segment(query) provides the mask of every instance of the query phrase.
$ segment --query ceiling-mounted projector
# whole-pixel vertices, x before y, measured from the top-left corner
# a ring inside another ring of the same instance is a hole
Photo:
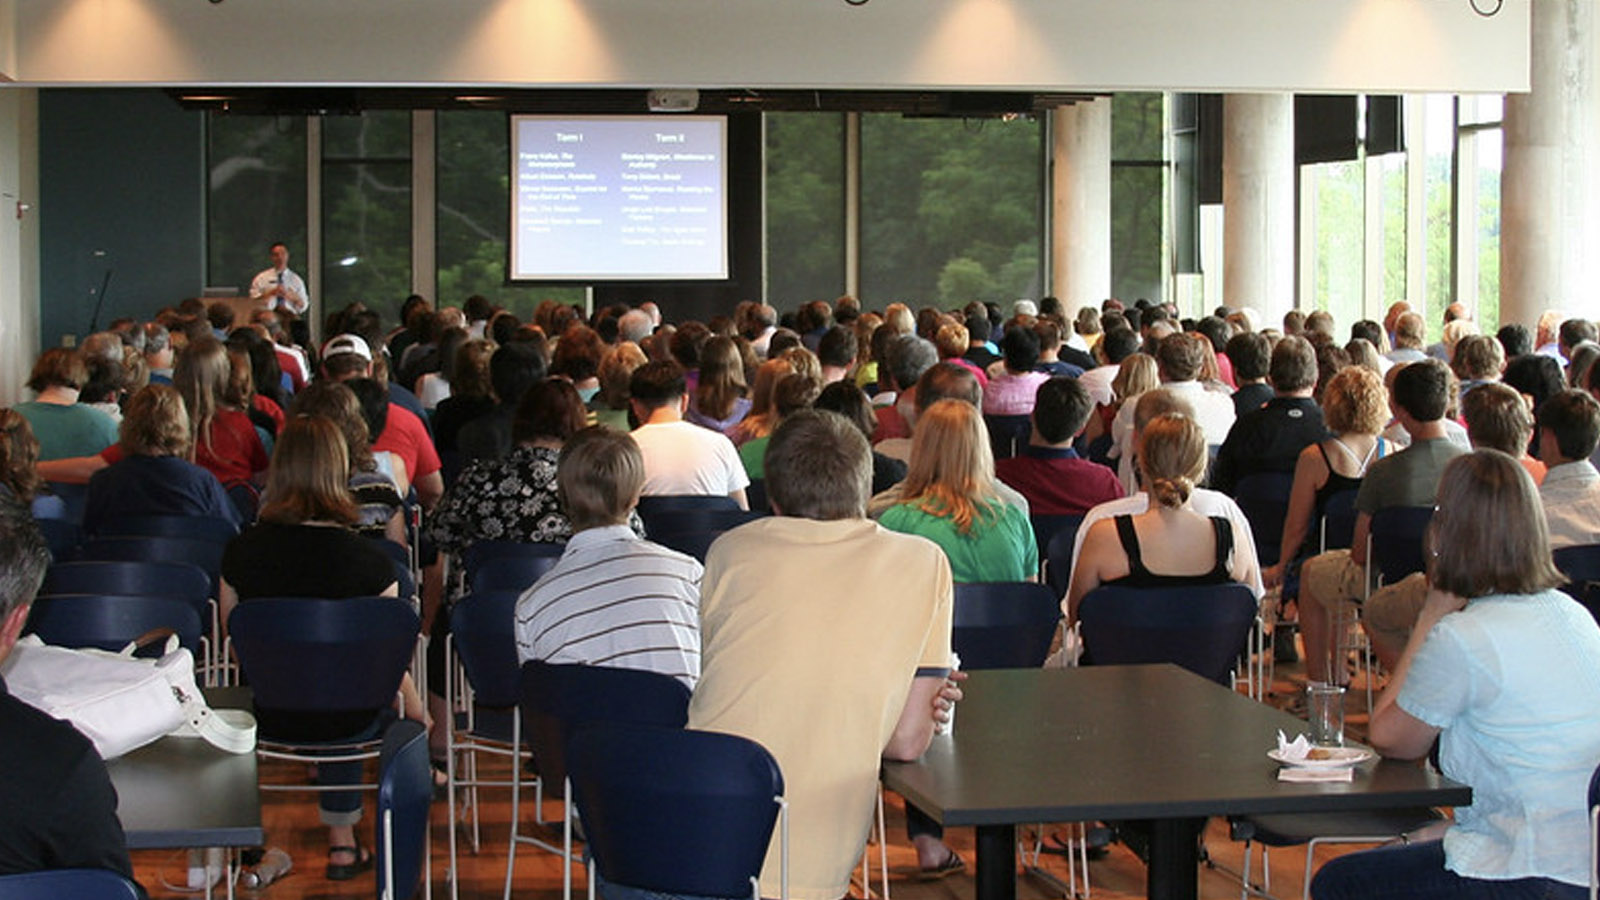
[[[695,89],[663,89],[647,91],[647,106],[651,112],[691,112],[696,110],[699,104],[699,91]]]

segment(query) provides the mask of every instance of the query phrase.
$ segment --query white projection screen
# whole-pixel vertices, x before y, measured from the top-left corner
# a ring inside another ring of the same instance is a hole
[[[510,281],[723,281],[729,277],[727,194],[727,120],[720,116],[558,116],[516,115],[511,117]]]

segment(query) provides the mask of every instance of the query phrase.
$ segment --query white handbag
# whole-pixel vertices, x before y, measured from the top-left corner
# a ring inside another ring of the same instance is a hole
[[[169,735],[199,737],[230,753],[247,753],[255,750],[256,726],[252,715],[241,710],[211,710],[195,682],[193,657],[188,649],[179,647],[176,637],[168,637],[164,655],[158,659],[135,658],[133,643],[118,653],[92,649],[72,649],[47,645],[32,635],[19,640],[0,668],[10,693],[52,716],[70,722],[91,741],[103,759],[112,759]]]

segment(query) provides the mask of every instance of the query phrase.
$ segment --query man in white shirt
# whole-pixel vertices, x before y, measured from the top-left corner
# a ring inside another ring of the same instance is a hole
[[[1600,543],[1600,474],[1589,460],[1600,441],[1600,402],[1586,392],[1574,389],[1551,396],[1539,409],[1538,423],[1539,455],[1548,467],[1544,481],[1539,485],[1539,495],[1547,520],[1552,548]]]
[[[720,433],[682,420],[688,404],[684,371],[673,361],[655,361],[639,367],[630,378],[631,403],[636,420],[642,423],[632,434],[643,455],[646,475],[643,495],[728,495],[743,509],[749,509],[745,491],[750,481],[731,441]]]
[[[304,316],[309,309],[309,295],[302,278],[288,268],[289,250],[283,242],[273,243],[270,249],[272,265],[255,276],[250,286],[249,297],[269,309],[282,309],[299,316]]]
[[[1140,349],[1138,334],[1124,326],[1105,332],[1096,350],[1096,358],[1103,361],[1102,365],[1086,370],[1078,379],[1096,405],[1110,406],[1114,401],[1112,383],[1119,372],[1122,361]]]
[[[1230,394],[1211,390],[1197,380],[1201,368],[1203,349],[1198,342],[1206,339],[1197,335],[1174,333],[1163,338],[1155,351],[1161,385],[1185,400],[1192,409],[1192,416],[1202,428],[1207,444],[1217,448],[1224,442],[1235,421],[1235,409]],[[1139,490],[1133,458],[1135,447],[1133,423],[1134,404],[1124,404],[1112,424],[1112,433],[1115,446],[1113,456],[1118,459],[1118,476],[1130,496]]]

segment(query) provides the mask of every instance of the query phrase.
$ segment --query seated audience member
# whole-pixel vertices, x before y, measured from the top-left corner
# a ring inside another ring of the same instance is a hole
[[[440,338],[437,346],[438,370],[422,373],[415,382],[413,390],[424,408],[430,412],[434,411],[440,403],[452,395],[456,362],[461,346],[473,338],[465,328],[450,328]]]
[[[1430,528],[1430,591],[1416,626],[1372,715],[1370,743],[1387,757],[1420,761],[1438,741],[1438,764],[1444,775],[1473,788],[1473,804],[1455,809],[1454,819],[1380,849],[1347,855],[1326,863],[1310,889],[1318,900],[1364,900],[1375,897],[1504,897],[1581,898],[1593,875],[1586,801],[1588,783],[1600,751],[1600,693],[1587,688],[1600,683],[1600,631],[1585,610],[1555,589],[1564,580],[1552,564],[1547,533],[1531,481],[1512,459],[1493,450],[1480,450],[1449,462],[1438,487],[1438,508]]]
[[[767,360],[757,367],[751,394],[752,405],[747,415],[729,431],[728,435],[738,448],[753,440],[768,437],[777,424],[778,416],[774,401],[774,396],[778,383],[788,376],[799,373],[792,358],[781,355]]]
[[[1111,402],[1098,404],[1085,431],[1085,442],[1092,449],[1102,445],[1106,448],[1096,455],[1097,461],[1114,448],[1121,446],[1128,438],[1126,430],[1118,431],[1118,417],[1123,407],[1128,405],[1144,392],[1159,387],[1158,369],[1154,358],[1142,353],[1133,353],[1123,359],[1111,384]],[[1120,329],[1108,334],[1106,342],[1114,341]]]
[[[0,678],[0,765],[0,876],[56,869],[106,869],[133,878],[124,834],[117,816],[117,796],[104,764],[89,740],[72,727],[9,695]],[[24,506],[0,502],[0,662],[6,658],[21,633],[50,560],[49,550]]]
[[[296,395],[290,411],[297,416],[318,416],[332,421],[344,436],[350,465],[349,489],[358,506],[358,517],[352,528],[365,536],[385,538],[403,546],[408,544],[408,533],[402,511],[404,503],[404,464],[390,459],[382,468],[370,446],[370,427],[364,414],[363,405],[352,388],[365,380],[356,379],[344,384],[323,379],[313,383]],[[376,402],[383,402],[383,393],[371,390]]]
[[[1031,328],[1015,325],[1005,331],[1001,341],[1002,358],[990,372],[989,383],[983,392],[982,412],[986,415],[1028,415],[1032,410],[1034,397],[1039,385],[1049,378],[1048,374],[1036,370],[1039,360],[1039,339]]]
[[[120,427],[122,458],[90,477],[83,521],[84,534],[95,534],[122,517],[151,515],[208,516],[241,525],[242,518],[215,475],[187,460],[192,450],[189,418],[177,390],[167,385],[150,385],[132,397]]]
[[[1600,341],[1600,327],[1586,319],[1573,317],[1562,321],[1558,331],[1558,351],[1563,358],[1571,362],[1578,347],[1586,343],[1592,344]]]
[[[331,421],[316,416],[289,420],[276,446],[258,521],[228,543],[222,559],[220,605],[224,623],[236,605],[263,598],[298,597],[337,599],[398,594],[394,563],[376,544],[351,530],[359,512],[348,489],[349,465],[344,437]],[[331,741],[373,737],[381,723],[378,711],[332,711],[325,713],[295,713],[256,707],[261,734],[289,741]],[[355,838],[354,827],[361,817],[361,794],[354,790],[320,792],[322,823],[328,827],[329,851],[326,875],[330,880],[349,880],[372,866],[372,856]],[[361,763],[322,762],[316,767],[319,786],[348,786],[359,782]],[[408,673],[399,686],[407,716],[422,718],[420,699]]]
[[[770,417],[775,426],[793,413],[811,406],[819,394],[820,384],[809,375],[792,374],[783,376],[775,385],[772,393]],[[742,466],[751,480],[765,478],[764,456],[771,437],[768,435],[751,439],[738,447],[738,455]]]
[[[584,325],[574,325],[566,329],[555,344],[550,361],[550,374],[564,378],[572,382],[582,400],[587,404],[599,391],[598,371],[606,347],[596,331]]]
[[[556,475],[561,504],[570,520],[571,535],[559,561],[516,602],[515,631],[519,660],[639,669],[675,677],[692,689],[701,672],[698,606],[702,566],[693,558],[643,539],[630,524],[644,481],[644,463],[635,442],[627,434],[596,427],[576,432],[561,450]]]
[[[1115,399],[1111,384],[1120,371],[1123,360],[1139,351],[1138,334],[1125,326],[1114,326],[1106,330],[1102,339],[1096,345],[1095,352],[1098,365],[1085,369],[1079,380],[1097,406],[1111,406]]]
[[[1478,386],[1499,380],[1505,364],[1505,357],[1499,341],[1495,337],[1484,335],[1470,335],[1463,338],[1456,344],[1452,361],[1452,369],[1460,381],[1460,394],[1462,398]]]
[[[816,351],[822,371],[822,382],[824,386],[849,377],[857,360],[858,346],[856,335],[852,327],[840,324],[836,324],[827,329],[818,343]]]
[[[990,366],[1000,358],[997,347],[989,341],[993,326],[981,304],[969,304],[963,323],[969,334],[969,347],[963,357],[981,370],[987,371]]]
[[[1445,364],[1432,359],[1403,366],[1396,377],[1390,402],[1392,411],[1411,438],[1408,448],[1373,462],[1363,479],[1356,500],[1357,515],[1351,548],[1331,550],[1305,561],[1298,600],[1300,625],[1307,657],[1308,678],[1317,682],[1344,681],[1347,675],[1334,667],[1338,636],[1330,618],[1365,594],[1368,539],[1373,515],[1383,508],[1433,506],[1440,474],[1447,463],[1465,451],[1447,437],[1442,423],[1450,398],[1450,374]],[[1415,618],[1414,611],[1393,610],[1393,618],[1386,616],[1385,602],[1374,594],[1362,619],[1380,656],[1392,649],[1383,636],[1396,630],[1408,631]],[[1397,646],[1390,658],[1399,656]]]
[[[175,355],[170,334],[166,327],[156,322],[151,322],[143,326],[144,342],[143,352],[151,383],[164,384],[171,384]]]
[[[1235,420],[1232,398],[1227,394],[1209,390],[1198,380],[1206,350],[1200,344],[1201,338],[1184,334],[1173,334],[1161,340],[1156,349],[1158,373],[1162,386],[1185,400],[1195,412],[1194,418],[1204,431],[1208,445],[1220,445],[1226,438]],[[1111,453],[1118,461],[1118,473],[1125,489],[1131,493],[1136,489],[1134,457],[1135,448],[1131,443],[1133,407],[1125,402],[1113,423],[1112,433],[1117,445]]]
[[[268,464],[266,449],[249,416],[237,402],[233,363],[224,345],[208,335],[189,344],[179,356],[174,373],[174,386],[183,399],[189,418],[195,463],[208,470],[227,488],[242,484],[260,485]]]
[[[913,334],[896,334],[888,343],[887,368],[880,366],[880,389],[895,394],[894,404],[880,407],[877,411],[878,425],[873,437],[874,444],[893,438],[909,438],[916,405],[915,391],[918,380],[923,373],[940,361],[937,349],[934,344]]]
[[[1508,360],[1533,353],[1533,339],[1526,326],[1519,323],[1510,323],[1502,326],[1495,335],[1501,346],[1504,358]]]
[[[1327,436],[1322,410],[1311,397],[1318,375],[1315,351],[1305,339],[1291,336],[1280,341],[1272,350],[1269,375],[1276,396],[1262,407],[1246,413],[1236,421],[1218,451],[1210,482],[1215,489],[1232,494],[1242,479],[1255,473],[1293,473],[1302,450]]]
[[[1419,362],[1428,355],[1423,349],[1425,322],[1421,315],[1410,311],[1402,313],[1396,320],[1393,342],[1395,348],[1385,355],[1392,363],[1401,364]]]
[[[459,432],[465,424],[492,411],[495,405],[490,377],[490,361],[497,347],[493,342],[485,340],[468,340],[457,349],[450,379],[450,396],[440,400],[431,418],[435,447],[441,456],[459,453]]]
[[[1559,326],[1567,316],[1562,310],[1551,308],[1544,311],[1536,321],[1533,353],[1550,356],[1556,359],[1560,365],[1565,365],[1566,360],[1561,356],[1559,344]]]
[[[1320,538],[1314,525],[1323,518],[1329,501],[1339,493],[1358,489],[1370,463],[1385,456],[1388,449],[1380,434],[1390,415],[1387,395],[1381,377],[1366,367],[1350,366],[1336,374],[1324,390],[1324,421],[1332,436],[1306,447],[1298,456],[1280,543],[1280,557],[1276,564],[1263,571],[1263,580],[1269,588],[1282,584],[1286,576],[1298,570],[1301,561],[1320,552]]]
[[[1541,459],[1548,467],[1544,481],[1539,486],[1539,499],[1544,510],[1552,548],[1600,543],[1600,473],[1590,461],[1600,443],[1600,402],[1585,391],[1569,390],[1554,395],[1538,410],[1538,443]]]
[[[444,487],[439,456],[423,419],[424,413],[415,412],[400,403],[401,389],[374,376],[373,359],[367,340],[355,335],[343,334],[335,337],[325,346],[323,367],[328,379],[349,385],[366,406],[384,407],[382,400],[389,400],[381,426],[369,421],[372,437],[371,446],[375,456],[390,452],[405,463],[406,478],[417,493],[418,501],[424,509],[431,510],[442,495]],[[373,396],[372,387],[383,388],[383,398]]]
[[[1546,473],[1546,465],[1526,452],[1534,435],[1535,420],[1526,401],[1516,390],[1497,382],[1486,382],[1464,396],[1461,406],[1471,444],[1474,449],[1496,449],[1513,457],[1528,471],[1536,486],[1542,483]]]
[[[743,362],[736,342],[732,337],[718,336],[706,341],[699,353],[699,380],[684,418],[687,422],[725,434],[735,427],[751,410],[752,402],[747,396]]]
[[[1055,376],[1039,386],[1031,418],[1032,428],[1029,443],[1017,457],[996,461],[996,477],[1027,498],[1031,514],[1039,515],[1082,515],[1098,504],[1125,496],[1121,485],[1110,468],[1080,458],[1072,446],[1075,437],[1081,434],[1093,411],[1091,397],[1075,377]]]
[[[929,745],[936,719],[960,693],[947,687],[953,582],[945,555],[929,541],[892,533],[864,517],[871,468],[869,447],[855,426],[831,412],[801,411],[779,425],[767,452],[768,488],[775,514],[725,533],[709,550],[701,592],[702,674],[690,703],[688,727],[737,734],[760,742],[778,759],[790,805],[789,896],[814,900],[844,896],[870,830],[882,759],[915,760]],[[763,871],[762,896],[779,896],[779,845],[776,833]],[[851,658],[851,666],[818,665],[822,660]],[[923,860],[923,866],[938,868],[947,860]]]
[[[646,480],[643,493],[647,495],[725,495],[733,498],[741,508],[748,508],[745,492],[749,480],[736,449],[725,435],[682,421],[688,402],[683,368],[669,361],[646,363],[635,371],[630,381],[630,399],[635,419],[642,424],[632,433],[645,459]]]
[[[1064,609],[1070,621],[1076,621],[1081,598],[1101,585],[1149,587],[1252,582],[1260,577],[1250,537],[1225,516],[1202,515],[1189,503],[1209,459],[1203,431],[1194,420],[1184,415],[1169,413],[1150,419],[1140,430],[1138,463],[1148,498],[1144,513],[1124,513],[1085,526]]]
[[[633,371],[647,361],[644,353],[636,343],[623,341],[608,349],[602,359],[598,375],[600,390],[587,405],[596,423],[620,431],[631,431],[633,426],[629,419],[628,387]]]
[[[1231,392],[1237,388],[1237,382],[1231,359],[1226,353],[1226,346],[1231,333],[1229,327],[1223,318],[1217,315],[1203,317],[1186,330],[1206,339],[1217,368],[1215,380],[1223,385]]]
[[[88,373],[82,358],[72,350],[58,347],[45,350],[34,366],[26,386],[37,393],[37,399],[16,404],[13,408],[28,421],[40,446],[40,460],[45,461],[90,456],[117,442],[117,423],[104,411],[79,403],[80,392],[88,380]]]
[[[982,389],[987,387],[989,377],[986,371],[980,368],[976,364],[965,358],[964,354],[970,349],[971,345],[966,326],[950,317],[944,317],[944,323],[940,324],[931,339],[938,352],[939,361],[952,363],[967,369],[973,373]]]
[[[965,400],[977,408],[982,402],[982,381],[970,367],[955,360],[945,360],[927,369],[907,393],[913,401],[901,410],[904,421],[913,427],[921,413],[938,400],[951,398]],[[874,444],[875,451],[895,459],[909,461],[913,437],[908,433],[905,437],[885,439]],[[874,517],[880,512],[875,502],[868,505]]]
[[[1232,363],[1237,386],[1232,398],[1237,418],[1241,418],[1248,413],[1258,409],[1274,397],[1273,387],[1267,381],[1272,357],[1273,347],[1271,340],[1261,333],[1245,332],[1234,336],[1227,342],[1226,353]]]
[[[1523,394],[1536,416],[1546,400],[1567,388],[1560,365],[1555,358],[1539,353],[1530,353],[1509,360],[1502,376],[1502,382]]]
[[[13,504],[31,512],[37,518],[62,517],[62,504],[60,499],[41,492],[44,482],[38,470],[39,445],[27,420],[12,408],[0,408],[0,505]]]
[[[1188,508],[1204,517],[1224,517],[1231,523],[1235,540],[1235,553],[1248,555],[1248,563],[1245,570],[1248,574],[1244,581],[1258,598],[1264,594],[1259,565],[1255,557],[1253,535],[1248,520],[1235,502],[1225,494],[1196,486],[1187,497]],[[1188,416],[1191,409],[1186,399],[1163,387],[1146,391],[1128,405],[1134,408],[1132,439],[1136,448],[1139,444],[1143,427],[1157,417],[1169,414]],[[1073,568],[1075,572],[1088,529],[1099,521],[1123,515],[1137,516],[1150,510],[1150,494],[1144,488],[1122,498],[1105,502],[1089,510],[1076,536],[1073,554]]]
[[[585,427],[584,406],[569,381],[551,378],[541,382],[524,394],[513,421],[514,448],[501,460],[475,462],[463,472],[455,485],[451,487],[427,524],[427,533],[441,550],[458,555],[478,541],[513,541],[529,543],[561,543],[572,535],[572,526],[558,496],[557,473],[559,455],[567,440]],[[643,533],[636,517],[631,522],[635,530]]]
[[[957,399],[938,400],[919,415],[906,479],[898,486],[899,502],[879,515],[879,523],[891,531],[922,535],[941,545],[950,561],[953,578],[958,582],[992,582],[1035,580],[1038,572],[1038,551],[1026,512],[1005,502],[995,487],[994,466],[981,416],[973,405]]]
[[[1084,367],[1060,358],[1063,351],[1062,326],[1054,319],[1042,317],[1033,322],[1032,329],[1039,343],[1039,361],[1035,367],[1037,371],[1053,377],[1060,376],[1078,378],[1086,371]],[[1100,338],[1098,315],[1090,307],[1085,307],[1095,330],[1096,347]],[[1087,355],[1085,351],[1077,350],[1077,359]]]
[[[860,388],[846,381],[827,385],[820,393],[813,404],[814,408],[838,413],[861,429],[863,435],[869,439],[876,423],[870,400]],[[872,453],[873,476],[871,489],[874,495],[887,490],[904,479],[907,468],[905,461],[887,456],[874,449]]]

